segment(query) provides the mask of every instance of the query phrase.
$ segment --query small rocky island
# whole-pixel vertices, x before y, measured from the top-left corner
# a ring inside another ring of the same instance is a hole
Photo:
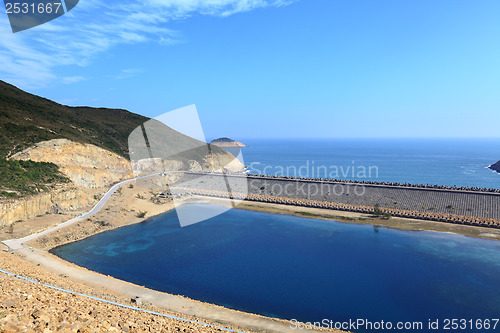
[[[210,142],[211,145],[214,145],[223,148],[230,148],[243,147],[247,147],[246,145],[242,143],[231,139],[226,137],[221,138],[215,139]]]
[[[497,162],[489,166],[488,168],[497,172],[500,173],[500,161]]]

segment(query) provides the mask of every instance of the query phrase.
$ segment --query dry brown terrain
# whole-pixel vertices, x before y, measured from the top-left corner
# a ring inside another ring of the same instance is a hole
[[[165,199],[158,197],[158,192],[154,192],[140,188],[138,188],[134,182],[123,186],[111,197],[104,209],[86,220],[57,231],[48,236],[42,237],[31,244],[32,246],[43,249],[49,249],[62,244],[79,240],[101,232],[128,225],[142,222],[146,218],[160,214],[170,210],[174,208],[173,202],[169,199]],[[145,213],[144,217],[140,214]]]
[[[130,332],[222,332],[219,329],[150,314],[105,303],[78,295],[63,292],[0,273],[0,332],[115,332],[119,331]],[[102,298],[136,307],[138,305],[131,302],[131,298],[107,291],[103,288],[89,287],[53,273],[44,268],[30,263],[20,258],[16,254],[0,251],[0,267],[4,270],[33,279],[41,283],[59,287],[87,295]],[[166,311],[143,303],[140,307],[164,313]],[[181,316],[185,318],[190,316],[169,313],[170,315]],[[213,325],[220,326],[220,324],[212,323]]]
[[[132,184],[132,188],[126,185],[110,199],[105,209],[83,222],[77,223],[34,241],[30,245],[43,251],[26,249],[17,251],[16,254],[0,253],[0,268],[44,283],[122,303],[133,305],[130,300],[139,294],[142,301],[142,308],[146,307],[158,312],[173,314],[185,318],[205,318],[199,320],[227,327],[235,326],[244,331],[277,332],[289,331],[289,322],[240,312],[174,295],[157,292],[93,272],[66,262],[44,251],[62,244],[82,239],[94,234],[119,227],[141,222],[145,219],[137,216],[140,212],[146,212],[146,217],[163,213],[173,208],[172,200],[158,198],[156,194]],[[77,296],[67,294],[0,274],[2,285],[2,302],[4,295],[8,303],[4,303],[1,325],[22,331],[25,327],[37,327],[34,331],[42,331],[43,327],[62,327],[64,331],[68,330],[77,331],[86,327],[89,331],[118,330],[143,331],[141,330],[194,332],[217,331],[216,329],[145,314]],[[30,226],[38,230],[48,228],[71,217],[59,215],[50,214],[39,217],[35,220],[16,224],[13,235],[20,237],[30,234]],[[52,324],[44,326],[39,323],[45,319]],[[12,300],[16,300],[16,306],[10,307]],[[68,307],[72,308],[71,313],[65,312]],[[10,236],[4,232],[3,238]],[[193,199],[207,201],[204,198]],[[34,312],[40,308],[43,312]],[[123,318],[132,318],[126,322]],[[53,298],[53,302],[46,301]]]

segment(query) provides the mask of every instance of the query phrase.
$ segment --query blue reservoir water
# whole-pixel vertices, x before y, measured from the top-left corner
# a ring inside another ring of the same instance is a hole
[[[447,233],[403,231],[377,227],[233,209],[219,216],[201,223],[181,228],[174,211],[150,219],[143,223],[125,227],[93,236],[85,240],[53,249],[55,254],[67,260],[95,271],[155,289],[254,313],[304,321],[319,321],[325,318],[337,321],[362,318],[375,321],[423,321],[425,326],[429,319],[444,318],[498,318],[500,311],[500,242],[477,239]],[[180,208],[197,211],[215,209],[211,205],[190,204]]]
[[[418,184],[432,184],[500,188],[500,174],[485,168],[500,160],[500,139],[325,139],[305,140],[247,139],[242,141],[250,147],[242,149],[245,163],[253,173],[261,173],[281,175],[362,180],[406,182]]]

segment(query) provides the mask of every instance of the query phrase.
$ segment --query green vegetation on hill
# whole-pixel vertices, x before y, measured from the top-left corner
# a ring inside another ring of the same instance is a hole
[[[215,139],[210,142],[211,145],[228,148],[241,147],[247,147],[246,145],[242,143],[231,139],[226,137],[222,137],[222,138]]]
[[[231,143],[235,142],[235,141],[231,139],[226,137],[222,137],[222,138],[215,139],[210,142],[213,143],[217,143],[221,142],[226,143]]]
[[[123,110],[109,109],[101,109],[86,107],[68,107],[54,102],[25,92],[0,80],[0,198],[26,195],[46,190],[56,183],[65,182],[69,180],[60,174],[56,165],[51,163],[42,163],[5,160],[10,156],[31,146],[36,143],[47,140],[64,138],[77,142],[93,144],[126,157],[128,156],[127,139],[130,132],[149,118]]]
[[[127,138],[133,129],[148,120],[146,117],[129,112],[125,110],[83,107],[70,107],[59,104],[44,98],[27,93],[0,80],[0,157],[7,157],[26,148],[38,142],[53,139],[65,138],[77,142],[93,144],[116,153],[127,158],[128,154]]]
[[[69,179],[59,172],[57,165],[51,163],[27,161],[21,161],[0,159],[0,178],[1,182],[0,195],[3,197],[16,197],[24,195],[37,193],[48,189],[56,184],[69,182]]]
[[[118,154],[129,159],[128,144],[128,138],[134,129],[149,120],[149,118],[120,109],[114,109],[83,107],[73,107],[65,106],[41,97],[28,93],[0,80],[0,198],[14,195],[9,193],[14,191],[22,195],[45,190],[54,182],[67,180],[58,173],[56,165],[49,163],[19,163],[7,160],[9,157],[39,142],[54,139],[68,139],[75,142],[89,143]],[[195,160],[203,165],[206,157],[210,150],[201,142],[186,136],[160,123],[150,123],[152,134],[149,139],[151,144],[162,148],[166,151],[159,153],[182,160]],[[221,148],[213,146],[210,151],[214,154],[226,154]],[[144,149],[135,157],[146,158],[150,155],[141,156],[148,150]]]

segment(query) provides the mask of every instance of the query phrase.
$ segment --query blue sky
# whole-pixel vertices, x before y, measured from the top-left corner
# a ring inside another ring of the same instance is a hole
[[[500,1],[408,0],[403,1],[331,0],[140,0],[113,1],[81,0],[78,6],[66,15],[52,22],[24,32],[11,34],[6,14],[0,15],[0,78],[30,92],[67,104],[122,108],[151,117],[191,104],[196,104],[207,137],[229,136],[234,138],[271,137],[499,137],[500,116]]]

